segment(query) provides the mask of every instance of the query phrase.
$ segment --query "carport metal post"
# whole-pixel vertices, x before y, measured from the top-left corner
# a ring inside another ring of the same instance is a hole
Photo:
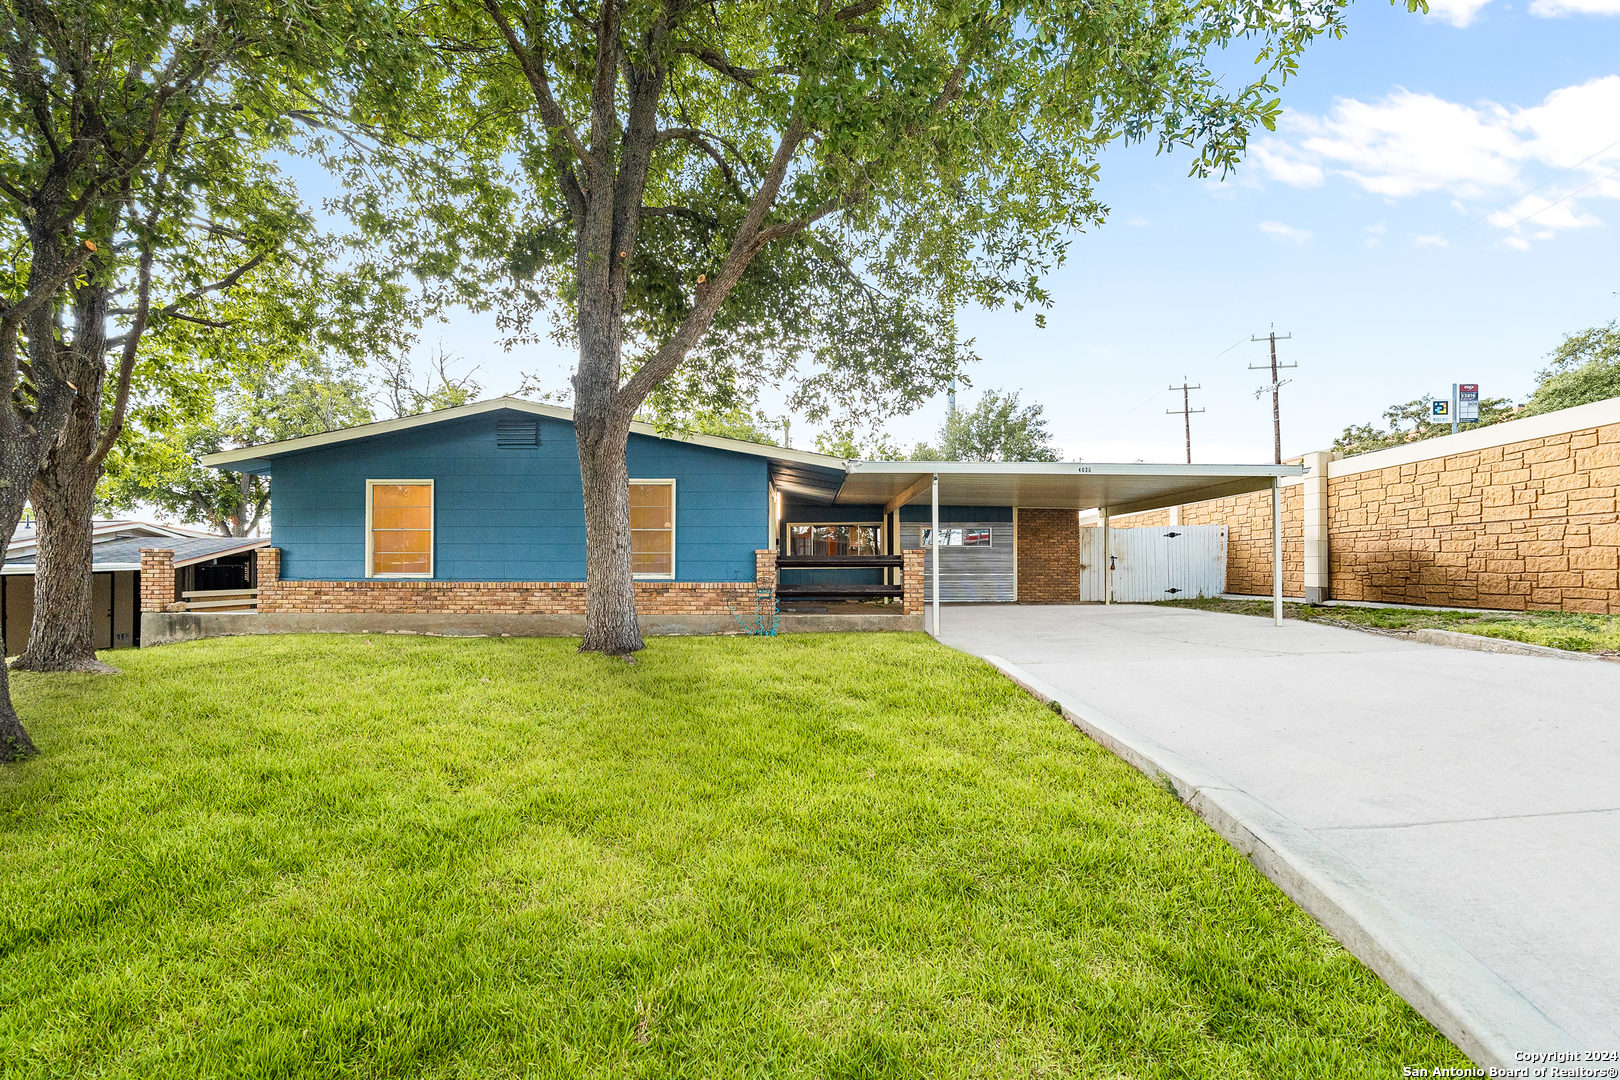
[[[1273,561],[1273,602],[1274,624],[1280,628],[1283,624],[1282,503],[1281,475],[1273,479],[1272,492],[1273,496],[1272,531]]]
[[[1111,605],[1113,597],[1112,580],[1111,529],[1109,508],[1103,507],[1098,509],[1102,533],[1103,587],[1105,605]]]
[[[933,636],[938,638],[940,630],[940,555],[939,482],[937,472],[932,477],[932,521],[931,544],[932,554]]]

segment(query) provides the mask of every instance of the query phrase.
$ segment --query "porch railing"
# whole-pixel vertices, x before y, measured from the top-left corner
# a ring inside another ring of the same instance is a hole
[[[191,611],[204,610],[257,610],[259,589],[185,591],[180,594],[185,610]]]
[[[782,583],[779,578],[775,594],[780,599],[857,600],[891,598],[903,598],[904,585],[829,583]],[[902,556],[881,556],[779,555],[776,561],[778,571],[790,569],[862,569],[903,568],[904,561]]]

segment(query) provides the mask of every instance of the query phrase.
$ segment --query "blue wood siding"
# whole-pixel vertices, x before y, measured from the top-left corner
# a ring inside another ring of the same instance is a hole
[[[496,421],[526,414],[503,411],[276,458],[272,469],[273,537],[282,554],[282,576],[294,580],[355,580],[365,578],[366,479],[432,479],[435,483],[435,578],[441,580],[579,581],[585,577],[585,531],[577,452],[572,426],[561,420],[539,417],[541,440],[538,448],[496,449]],[[626,459],[631,478],[676,480],[676,581],[752,581],[755,573],[754,550],[768,546],[769,519],[767,465],[764,458],[632,434]]]

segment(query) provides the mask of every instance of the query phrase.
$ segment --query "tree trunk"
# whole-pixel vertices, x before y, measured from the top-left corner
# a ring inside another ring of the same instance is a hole
[[[580,650],[627,656],[644,647],[637,618],[632,573],[625,439],[579,439],[579,460],[583,484],[586,531],[586,631]]]
[[[95,455],[101,438],[107,291],[93,282],[75,290],[75,328],[70,369],[77,392],[72,398],[66,425],[51,445],[28,490],[35,513],[37,534],[34,612],[27,649],[12,665],[13,669],[40,672],[116,673],[116,669],[96,659],[92,618],[93,575],[92,524],[96,486],[102,472],[102,461]]]
[[[96,485],[102,469],[87,460],[100,436],[96,424],[86,425],[85,409],[75,408],[62,439],[55,443],[31,488],[30,497],[35,513],[37,535],[34,612],[27,649],[11,666],[26,671],[115,673],[117,669],[97,660],[94,645],[92,520]]]
[[[629,425],[618,390],[620,332],[616,298],[608,296],[601,305],[581,305],[581,361],[575,378],[575,430],[582,483],[586,526],[586,629],[579,651],[596,651],[615,656],[629,656],[644,647],[637,618],[632,570],[626,453]]]

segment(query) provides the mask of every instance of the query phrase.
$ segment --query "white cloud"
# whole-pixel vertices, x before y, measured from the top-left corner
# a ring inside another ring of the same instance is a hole
[[[1447,192],[1460,212],[1471,217],[1514,190],[1544,185],[1522,200],[1491,215],[1494,227],[1505,228],[1534,213],[1534,225],[1546,229],[1588,227],[1601,222],[1576,202],[1620,197],[1620,182],[1600,179],[1620,166],[1620,74],[1558,89],[1532,108],[1509,107],[1484,100],[1473,106],[1399,88],[1386,97],[1370,102],[1341,97],[1324,116],[1286,113],[1278,135],[1256,143],[1255,160],[1270,178],[1297,187],[1315,187],[1330,177],[1342,177],[1363,190],[1395,200],[1426,192]],[[1620,11],[1620,0],[1571,0],[1578,3],[1607,4]]]
[[[1428,18],[1449,22],[1457,28],[1467,27],[1481,9],[1488,4],[1490,0],[1430,0]]]
[[[1542,17],[1556,17],[1574,14],[1613,15],[1620,14],[1620,0],[1534,0],[1530,7],[1531,14]]]
[[[1278,238],[1297,243],[1302,243],[1308,240],[1314,235],[1310,231],[1295,228],[1276,221],[1263,221],[1258,225],[1261,231]]]

